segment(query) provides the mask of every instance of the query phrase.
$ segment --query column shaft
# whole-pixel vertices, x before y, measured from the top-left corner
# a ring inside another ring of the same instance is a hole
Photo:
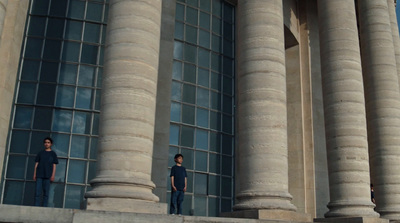
[[[371,178],[375,190],[376,210],[380,213],[382,217],[394,220],[400,220],[400,113],[400,99],[398,78],[391,25],[388,10],[388,4],[387,0],[364,0],[359,2],[359,10],[361,34],[362,60],[365,89],[370,158],[371,172]]]
[[[1,43],[2,35],[2,31],[4,26],[4,22],[8,0],[0,0],[0,45]]]
[[[238,1],[238,46],[238,124],[237,167],[236,194],[237,202],[233,209],[238,210],[252,210],[265,209],[296,210],[295,206],[290,202],[291,196],[288,191],[288,167],[286,86],[284,35],[282,0],[272,0],[264,1],[249,0],[245,1]]]
[[[374,206],[370,199],[369,185],[370,181],[368,151],[367,130],[365,114],[365,105],[360,53],[356,20],[355,5],[354,0],[337,0],[333,1],[318,1],[318,9],[320,28],[320,46],[322,74],[322,80],[324,107],[326,139],[329,177],[330,196],[329,210],[324,217],[349,217],[358,216],[363,217],[380,216],[373,210]]]
[[[396,13],[395,8],[394,0],[388,0],[388,7],[391,24],[392,33],[393,39],[394,48],[396,61],[397,73],[399,80],[399,86],[400,84],[400,43],[399,30],[398,26]]]
[[[154,133],[155,111],[159,54],[161,11],[161,0],[146,1],[142,0],[110,0],[109,17],[107,29],[107,38],[105,54],[105,72],[103,80],[102,101],[100,124],[100,134],[97,173],[96,177],[91,182],[93,190],[87,193],[88,203],[88,209],[120,210],[125,205],[130,206],[129,203],[140,201],[157,202],[158,198],[152,192],[155,186],[151,179],[153,141]],[[125,211],[146,211],[137,209]]]

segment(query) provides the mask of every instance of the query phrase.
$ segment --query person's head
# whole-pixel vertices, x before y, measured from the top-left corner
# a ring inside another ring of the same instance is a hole
[[[183,155],[181,154],[176,154],[174,158],[175,162],[178,164],[182,164],[183,160]]]
[[[370,184],[370,188],[372,189],[373,188],[373,184]]]
[[[46,149],[51,148],[51,147],[53,143],[53,140],[49,137],[47,137],[43,140],[44,146]]]

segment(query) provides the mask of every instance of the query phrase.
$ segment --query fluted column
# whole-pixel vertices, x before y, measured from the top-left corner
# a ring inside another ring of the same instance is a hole
[[[396,11],[395,7],[394,0],[388,0],[388,7],[391,24],[392,33],[394,48],[396,61],[397,73],[399,80],[399,86],[400,84],[400,43],[399,30],[397,20]]]
[[[324,106],[325,128],[328,163],[330,194],[329,210],[324,217],[378,217],[379,213],[373,212],[374,205],[370,199],[370,191],[369,187],[370,181],[368,151],[367,130],[365,114],[365,105],[360,53],[355,10],[355,4],[353,0],[336,0],[332,1],[318,1],[318,8],[320,36],[320,45],[322,76],[322,82]]]
[[[367,116],[370,155],[371,175],[375,191],[376,211],[380,213],[383,218],[400,221],[400,110],[400,99],[398,79],[393,40],[388,8],[387,0],[364,0],[359,2],[359,9],[361,36],[362,61],[365,86],[365,92]]]
[[[90,182],[94,189],[87,193],[88,202],[87,209],[158,213],[167,211],[159,209],[153,205],[160,199],[151,192],[155,186],[151,179],[153,139],[154,131],[158,63],[159,59],[160,26],[161,20],[161,0],[110,0],[105,55],[105,71],[103,82],[99,148],[96,177]]]
[[[248,0],[246,1],[238,1],[238,52],[238,124],[237,165],[236,196],[237,202],[233,209],[238,210],[252,210],[267,209],[288,210],[292,211],[296,209],[290,201],[292,197],[288,191],[288,165],[286,93],[285,54],[282,0],[270,0],[266,1]]]

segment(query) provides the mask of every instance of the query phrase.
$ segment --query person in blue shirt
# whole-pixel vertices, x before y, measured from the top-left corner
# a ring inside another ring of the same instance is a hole
[[[174,159],[176,163],[177,164],[172,167],[170,175],[171,179],[171,197],[170,210],[170,214],[175,214],[175,210],[177,209],[177,211],[178,215],[182,215],[182,203],[184,199],[184,192],[186,191],[187,185],[187,175],[185,167],[182,166],[183,159],[183,155],[181,154],[176,154],[174,158]]]
[[[42,206],[47,207],[48,205],[48,199],[50,187],[50,182],[54,181],[56,169],[56,164],[58,164],[58,159],[56,154],[51,148],[53,141],[50,137],[44,139],[44,150],[40,151],[37,155],[35,161],[35,165],[34,169],[33,180],[36,181],[35,200],[35,206],[41,206],[41,200],[42,202]],[[43,200],[41,198],[43,192]]]

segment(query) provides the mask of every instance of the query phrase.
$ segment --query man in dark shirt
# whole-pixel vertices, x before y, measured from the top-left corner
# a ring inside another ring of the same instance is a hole
[[[55,152],[51,150],[51,147],[53,142],[51,138],[44,138],[44,145],[45,149],[39,152],[36,157],[35,161],[35,165],[33,178],[36,182],[35,199],[35,206],[41,206],[41,196],[43,191],[43,207],[47,207],[48,203],[48,199],[50,186],[50,182],[53,182],[54,180],[56,169],[56,164],[58,164],[58,160],[57,156]]]
[[[175,214],[175,209],[177,209],[178,215],[182,215],[182,204],[184,197],[184,192],[186,191],[187,183],[187,176],[185,167],[182,166],[183,159],[183,155],[181,154],[176,154],[174,158],[174,159],[176,163],[177,164],[172,167],[170,176],[171,178],[171,195],[170,214]]]

